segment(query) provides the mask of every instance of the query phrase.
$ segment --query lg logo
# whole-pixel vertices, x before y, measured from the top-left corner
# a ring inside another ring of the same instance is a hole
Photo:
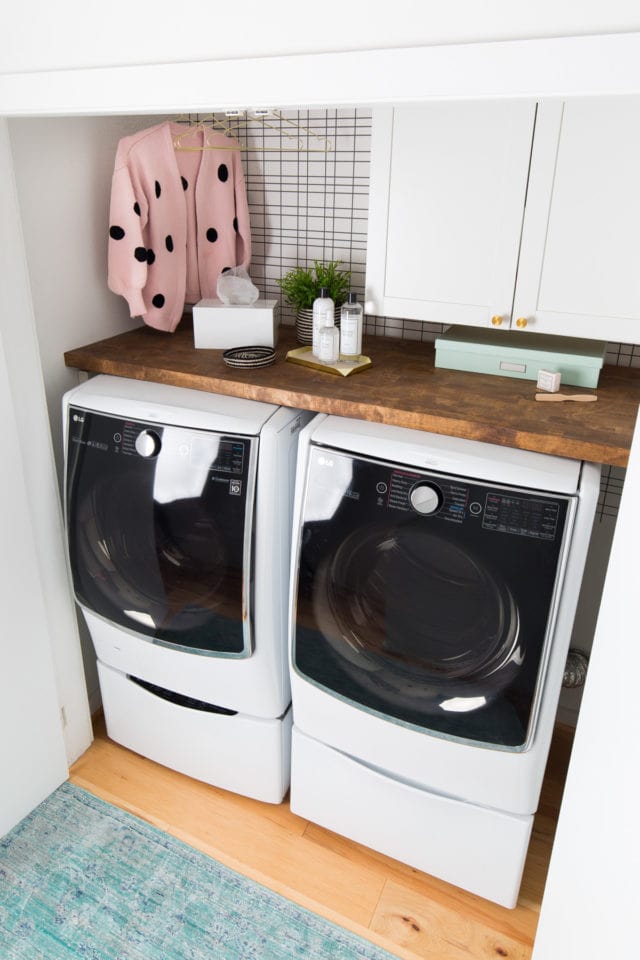
[[[325,467],[329,467],[329,468],[334,466],[334,461],[331,459],[321,454],[318,458],[318,462],[319,466]]]

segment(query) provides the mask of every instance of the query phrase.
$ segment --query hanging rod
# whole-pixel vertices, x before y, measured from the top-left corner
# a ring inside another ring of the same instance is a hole
[[[197,152],[210,149],[240,151],[299,152],[332,152],[333,148],[332,140],[297,122],[285,117],[277,110],[258,110],[252,111],[230,110],[225,112],[223,120],[213,114],[204,115],[196,114],[180,115],[175,122],[186,124],[190,129],[174,138],[174,148],[179,150]],[[257,123],[283,137],[289,142],[276,146],[259,146],[255,147],[240,143],[227,145],[206,143],[206,132],[208,128],[214,132],[219,131],[231,138],[236,136],[244,125],[240,121]],[[202,128],[205,139],[203,146],[186,146],[181,143],[195,128]]]

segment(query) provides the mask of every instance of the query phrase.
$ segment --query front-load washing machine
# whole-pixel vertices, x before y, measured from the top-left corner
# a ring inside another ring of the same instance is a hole
[[[291,666],[294,717],[291,810],[334,831],[503,905],[514,907],[542,781],[599,488],[599,467],[588,463],[360,421],[320,416],[306,427],[300,444],[292,564]]]
[[[69,564],[76,598],[84,614],[97,655],[99,679],[108,735],[136,752],[196,778],[265,801],[280,803],[289,784],[291,713],[287,655],[287,603],[291,517],[298,434],[311,415],[292,409],[170,386],[99,375],[67,393],[63,401],[66,461],[65,506]]]

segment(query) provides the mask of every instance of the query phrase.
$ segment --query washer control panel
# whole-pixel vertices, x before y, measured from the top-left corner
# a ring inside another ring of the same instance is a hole
[[[96,454],[147,461],[151,470],[157,457],[165,464],[172,460],[180,465],[180,469],[191,469],[198,472],[209,471],[218,475],[227,483],[229,478],[245,476],[252,442],[249,438],[229,436],[211,431],[125,419],[107,414],[70,407],[68,423],[70,449],[75,446]]]

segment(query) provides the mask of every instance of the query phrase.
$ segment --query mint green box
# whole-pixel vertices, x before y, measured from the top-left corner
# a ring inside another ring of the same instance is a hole
[[[526,379],[536,381],[540,370],[561,373],[561,383],[585,387],[596,387],[604,359],[607,342],[515,331],[487,329],[460,325],[451,327],[435,341],[435,367]]]

